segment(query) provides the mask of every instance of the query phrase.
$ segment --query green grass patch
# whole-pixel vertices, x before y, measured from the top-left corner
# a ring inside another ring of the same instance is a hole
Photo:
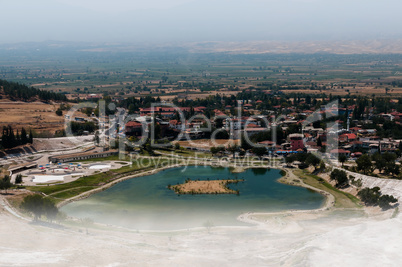
[[[144,167],[134,164],[131,166],[126,166],[121,168],[117,170],[112,170],[102,173],[95,174],[90,176],[85,176],[80,178],[75,181],[69,183],[53,185],[45,186],[33,186],[27,187],[28,190],[37,192],[41,192],[56,198],[61,198],[66,199],[77,195],[106,184],[123,177],[134,174],[140,171],[144,171],[149,170],[154,168],[154,163],[148,159],[143,159]]]
[[[334,206],[337,208],[361,208],[360,201],[357,197],[342,191],[334,187],[330,184],[318,176],[310,174],[305,170],[294,170],[294,174],[302,179],[307,184],[321,190],[327,191],[335,197],[335,202]]]
[[[54,194],[51,195],[51,197],[61,199],[67,199],[83,193],[85,192],[97,188],[94,186],[87,186],[83,187],[80,187],[74,188]]]

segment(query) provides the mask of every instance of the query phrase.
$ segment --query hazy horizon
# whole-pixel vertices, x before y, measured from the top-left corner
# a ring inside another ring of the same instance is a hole
[[[323,0],[266,0],[235,1],[221,0],[215,1],[183,0],[161,1],[163,0],[139,1],[118,0],[111,2],[103,0],[97,1],[91,0],[83,2],[76,0],[40,0],[33,2],[26,0],[15,2],[1,2],[2,15],[0,21],[5,38],[0,39],[0,43],[37,42],[50,41],[95,42],[166,43],[217,41],[311,41],[393,39],[402,38],[402,33],[397,27],[402,24],[402,17],[398,14],[402,7],[402,2],[394,0],[377,1],[371,0],[341,1]]]

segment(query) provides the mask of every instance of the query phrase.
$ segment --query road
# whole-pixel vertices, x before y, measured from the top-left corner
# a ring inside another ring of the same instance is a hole
[[[124,122],[124,119],[126,115],[126,110],[123,108],[117,108],[117,111],[115,115],[115,118],[110,121],[109,124],[110,125],[108,129],[105,130],[104,134],[100,133],[100,137],[102,138],[104,136],[110,136],[110,135],[115,133],[116,130],[118,125]]]

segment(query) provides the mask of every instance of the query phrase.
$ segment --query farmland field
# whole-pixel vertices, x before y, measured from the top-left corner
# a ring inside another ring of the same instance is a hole
[[[177,47],[156,49],[132,50],[119,47],[113,48],[113,53],[105,47],[94,48],[82,47],[65,47],[55,48],[39,43],[37,49],[33,48],[22,50],[17,49],[12,53],[8,53],[6,49],[0,47],[0,78],[23,83],[42,89],[65,93],[71,98],[83,98],[90,93],[111,95],[117,97],[126,97],[133,96],[142,97],[148,95],[159,96],[164,100],[170,100],[175,97],[191,99],[202,98],[217,94],[236,94],[244,89],[263,90],[281,90],[286,93],[298,91],[311,94],[328,93],[339,95],[356,94],[396,95],[402,93],[402,56],[397,54],[330,54],[326,53],[298,54],[294,53],[282,54],[265,53],[257,54],[238,54],[222,50],[201,52]]]

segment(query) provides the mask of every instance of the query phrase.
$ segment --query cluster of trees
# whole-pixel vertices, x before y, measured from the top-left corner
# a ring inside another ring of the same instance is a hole
[[[2,86],[4,94],[8,97],[13,100],[19,99],[20,100],[27,101],[31,100],[36,97],[46,102],[51,100],[58,101],[67,101],[66,96],[62,94],[49,91],[40,90],[33,87],[29,87],[23,84],[8,81],[0,79],[0,89]]]
[[[386,153],[382,154],[378,153],[374,153],[371,157],[369,155],[365,154],[356,160],[357,170],[361,171],[365,174],[369,173],[377,169],[381,172],[386,175],[392,174],[393,175],[400,175],[400,166],[396,164],[395,159],[396,161],[397,155],[393,153]]]
[[[150,108],[152,103],[160,103],[161,99],[158,97],[155,98],[150,96],[145,96],[147,97],[134,98],[136,97],[130,97],[123,100],[119,103],[120,106],[124,108],[128,109],[128,113],[131,114],[136,112],[139,111],[139,108]]]
[[[325,163],[321,161],[318,157],[311,153],[298,153],[296,154],[291,154],[287,156],[286,155],[285,161],[287,164],[291,163],[295,161],[300,161],[302,164],[298,167],[302,168],[306,168],[309,166],[313,166],[317,171],[317,168],[318,164],[320,169],[324,169],[325,167]]]
[[[89,131],[87,132],[91,133],[95,132],[96,128],[96,124],[93,122],[83,122],[85,123],[77,122],[71,122],[68,126],[72,133],[78,135],[82,135],[84,131]]]
[[[208,108],[206,114],[208,118],[213,113],[209,112],[214,109],[224,110],[227,105],[236,107],[239,100],[245,103],[253,103],[258,110],[270,110],[277,111],[276,106],[281,106],[282,108],[291,107],[296,107],[300,110],[306,109],[317,108],[337,100],[340,105],[345,106],[355,105],[353,112],[353,119],[359,120],[370,117],[369,107],[373,107],[375,114],[390,112],[393,109],[402,112],[402,98],[398,98],[399,102],[390,102],[388,98],[372,96],[360,96],[348,95],[341,97],[323,93],[314,95],[299,93],[281,94],[279,90],[272,94],[266,94],[264,90],[244,90],[237,95],[226,96],[217,94],[208,97],[204,99],[188,100],[183,100],[175,99],[174,103],[179,106],[204,106]],[[367,128],[376,128],[380,136],[384,135],[393,137],[402,136],[402,127],[394,122],[386,121],[380,116],[375,116],[372,120],[380,120],[380,123],[374,122],[373,125],[368,125]],[[346,118],[347,112],[340,116],[346,127]],[[151,98],[145,103],[148,105],[156,100]],[[382,129],[378,126],[384,123],[388,124]],[[263,103],[255,104],[257,100],[261,100]],[[281,110],[281,113],[286,113],[286,110]],[[243,114],[248,112],[244,109]],[[138,105],[137,99],[135,104]]]
[[[35,194],[36,195],[32,195],[26,196],[21,204],[21,208],[33,214],[34,216],[34,220],[36,221],[42,217],[44,214],[49,221],[53,221],[55,219],[59,212],[58,208],[56,206],[53,201],[52,201],[48,198],[46,198],[41,195]]]
[[[388,138],[401,139],[402,137],[402,125],[401,125],[395,121],[390,121],[385,119],[381,116],[374,116],[372,119],[372,124],[367,124],[362,127],[367,129],[371,128],[372,129],[376,129],[376,135],[382,138]]]
[[[237,151],[238,152],[240,156],[244,156],[246,152],[245,149],[244,149],[240,146],[234,144],[229,146],[225,149],[225,147],[224,146],[212,147],[210,149],[211,153],[214,154],[218,154],[219,152],[223,152],[226,150],[231,153],[232,153],[233,157]],[[252,147],[250,151],[258,157],[262,157],[262,156],[267,154],[267,149],[264,147]]]
[[[253,147],[251,150],[253,154],[254,154],[258,157],[260,158],[268,153],[267,149],[264,147]]]
[[[365,188],[361,190],[357,194],[364,203],[365,205],[370,206],[376,206],[378,205],[384,210],[391,208],[390,202],[391,203],[395,203],[399,201],[396,198],[391,195],[382,195],[379,187],[375,187],[373,188]]]
[[[225,147],[223,146],[220,146],[216,147],[211,147],[210,150],[213,155],[220,153],[218,152],[223,152],[225,151]]]
[[[335,169],[331,172],[330,177],[330,179],[336,181],[336,187],[339,188],[343,188],[348,186],[349,185],[349,181],[347,175],[345,171],[337,169]]]
[[[28,143],[32,144],[33,142],[33,137],[32,132],[30,129],[29,136],[24,128],[21,129],[21,133],[20,134],[18,128],[16,134],[10,125],[9,126],[5,126],[3,127],[2,138],[1,144],[3,148],[7,149],[15,147],[20,145],[24,145]]]
[[[374,153],[371,157],[373,161],[375,161],[374,165],[376,169],[377,169],[381,172],[382,172],[386,175],[391,174],[398,175],[400,172],[400,168],[396,163],[397,155],[393,153],[386,153],[382,154],[378,153]]]

